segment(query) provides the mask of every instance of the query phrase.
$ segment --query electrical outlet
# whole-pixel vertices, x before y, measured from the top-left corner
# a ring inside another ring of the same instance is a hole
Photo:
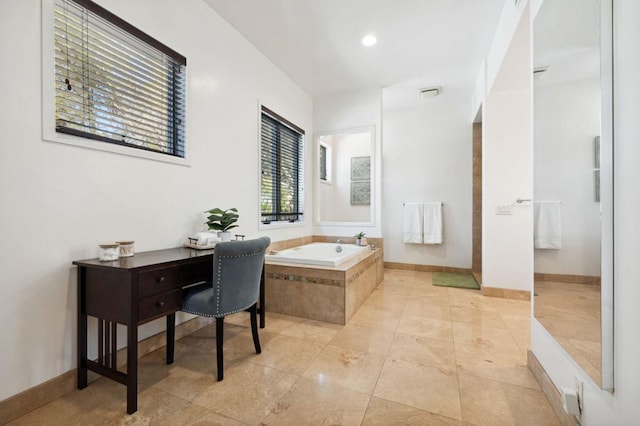
[[[501,204],[496,206],[496,210],[495,214],[498,215],[512,215],[512,205],[510,204]]]

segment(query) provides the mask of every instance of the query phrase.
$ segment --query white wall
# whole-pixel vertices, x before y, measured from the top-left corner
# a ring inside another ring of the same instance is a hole
[[[532,211],[530,202],[517,204],[517,198],[532,199],[532,118],[531,77],[531,29],[527,7],[514,34],[499,71],[490,91],[485,97],[482,105],[483,119],[483,160],[482,267],[482,286],[525,291],[530,291],[533,277]],[[512,215],[496,215],[498,205],[511,205]]]
[[[253,236],[267,234],[276,240],[312,233],[311,219],[301,226],[271,231],[258,231],[258,100],[307,131],[306,157],[312,159],[312,102],[308,96],[200,0],[183,0],[178,8],[173,0],[100,0],[100,4],[186,56],[189,84],[187,100],[187,146],[192,166],[181,166],[43,141],[41,125],[41,4],[39,0],[0,1],[0,56],[11,59],[12,65],[0,68],[0,208],[0,259],[3,278],[0,294],[5,306],[0,314],[2,350],[0,354],[0,401],[75,368],[76,332],[76,276],[71,261],[96,256],[98,243],[133,238],[138,251],[181,246],[186,236],[202,228],[204,210],[214,207],[237,207],[241,213],[238,232]],[[142,339],[163,329],[163,319],[143,326],[139,331]],[[311,212],[312,185],[307,186],[306,210]],[[307,167],[305,178],[310,183],[312,167]]]
[[[385,261],[403,263],[471,268],[472,180],[472,125],[468,115],[468,105],[469,93],[454,93],[445,91],[436,98],[425,99],[422,106],[384,110],[383,125],[383,233],[385,244]],[[425,202],[443,201],[443,245],[427,245],[405,244],[403,240],[403,202]]]
[[[342,130],[375,125],[375,151],[372,157],[372,195],[373,211],[372,226],[360,226],[318,225],[314,226],[314,234],[321,235],[351,236],[358,232],[363,231],[370,237],[382,237],[380,201],[381,197],[381,142],[382,138],[381,91],[376,88],[344,92],[313,98],[313,121],[317,133],[327,133],[331,131]],[[314,160],[314,173],[317,173],[316,160]],[[315,221],[319,220],[316,216]]]
[[[594,200],[594,137],[600,136],[600,82],[599,77],[544,86],[536,82],[534,97],[534,199],[540,201],[561,200],[562,250],[535,250],[535,272],[591,276],[600,276],[600,204]]]
[[[636,24],[640,18],[640,3],[635,0],[615,0],[613,21],[614,37],[614,191],[614,392],[602,391],[566,353],[536,320],[532,318],[532,337],[531,348],[556,386],[573,386],[575,376],[584,382],[584,409],[582,416],[582,425],[636,425],[640,423],[640,415],[637,408],[640,397],[640,365],[637,361],[637,356],[640,351],[640,335],[637,328],[640,323],[640,310],[638,306],[640,295],[638,260],[640,256],[640,233],[637,219],[640,203],[637,186],[640,179],[640,169],[637,164],[640,153],[640,124],[637,107],[640,103],[640,76],[637,71],[640,66],[640,51],[637,47],[637,41],[640,37],[640,27]]]

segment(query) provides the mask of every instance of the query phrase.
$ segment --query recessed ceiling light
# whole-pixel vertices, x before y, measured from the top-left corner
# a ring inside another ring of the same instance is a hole
[[[367,34],[362,40],[362,44],[365,46],[369,47],[375,45],[377,42],[377,38],[372,34]]]

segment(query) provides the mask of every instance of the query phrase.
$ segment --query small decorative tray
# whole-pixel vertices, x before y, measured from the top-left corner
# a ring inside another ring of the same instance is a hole
[[[208,245],[202,245],[187,243],[185,243],[184,246],[188,248],[200,250],[205,250],[212,249],[215,247],[216,243],[206,244]]]

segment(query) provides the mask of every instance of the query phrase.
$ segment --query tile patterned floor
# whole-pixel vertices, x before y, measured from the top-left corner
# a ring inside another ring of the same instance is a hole
[[[263,350],[261,356],[254,353],[246,313],[229,317],[225,329],[225,380],[216,382],[215,351],[215,327],[209,326],[176,342],[175,363],[164,365],[164,350],[158,350],[140,360],[139,410],[133,415],[125,415],[125,386],[101,378],[82,391],[75,391],[32,412],[12,423],[16,425],[155,424],[244,425],[560,425],[559,421],[526,366],[526,352],[529,339],[529,302],[483,297],[479,291],[431,286],[431,273],[386,269],[385,279],[346,327],[276,314],[267,314],[267,327],[260,333]]]

